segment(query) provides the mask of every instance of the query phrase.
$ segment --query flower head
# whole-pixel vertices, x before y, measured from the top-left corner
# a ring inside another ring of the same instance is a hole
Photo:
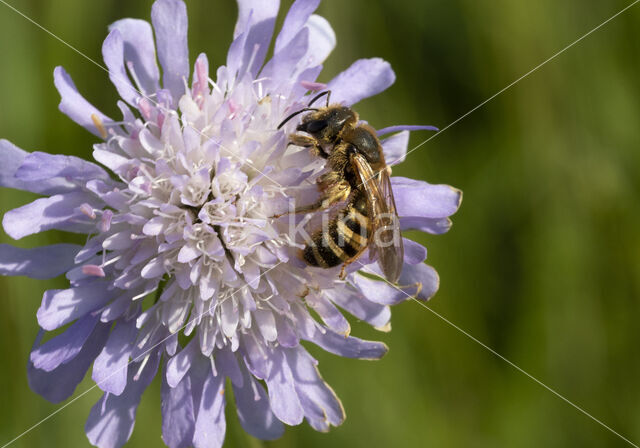
[[[335,46],[335,35],[325,19],[312,14],[320,0],[296,0],[275,40],[274,56],[265,63],[279,2],[239,0],[239,16],[226,64],[211,74],[205,54],[198,55],[191,75],[187,44],[187,9],[181,0],[157,0],[151,12],[153,27],[144,20],[124,19],[113,24],[103,46],[104,62],[123,101],[117,102],[123,117],[117,121],[104,115],[80,95],[69,75],[59,66],[53,76],[61,97],[60,110],[101,139],[92,152],[97,164],[74,157],[24,151],[1,140],[0,186],[36,192],[45,197],[3,215],[4,230],[15,239],[50,229],[87,234],[86,245],[61,244],[24,250],[3,244],[0,250],[0,274],[48,278],[66,274],[70,288],[45,292],[37,317],[41,329],[30,357],[28,372],[31,387],[50,401],[59,402],[69,397],[92,364],[92,378],[105,393],[92,409],[85,427],[90,442],[101,447],[120,447],[130,438],[140,397],[158,371],[162,376],[163,440],[169,446],[221,447],[225,430],[225,377],[231,379],[239,420],[247,432],[263,440],[280,437],[284,424],[297,425],[304,420],[321,432],[344,421],[343,407],[331,388],[321,379],[316,362],[299,342],[305,339],[336,355],[366,359],[379,359],[387,350],[385,344],[353,338],[344,311],[382,330],[389,326],[390,306],[414,295],[427,300],[438,288],[438,274],[424,263],[426,249],[405,239],[405,265],[398,284],[415,285],[403,291],[353,269],[343,281],[336,269],[309,268],[299,257],[300,240],[289,232],[289,219],[273,219],[294,199],[302,202],[319,194],[314,181],[324,168],[321,159],[305,149],[287,144],[295,123],[276,129],[283,118],[306,105],[314,91],[329,87],[333,99],[349,106],[388,87],[395,79],[389,64],[377,58],[358,61],[326,85],[316,82],[323,61]],[[443,234],[460,202],[459,190],[404,178],[391,179],[402,227]],[[387,161],[400,161],[406,152],[409,131],[397,126],[383,144]],[[41,344],[44,333],[67,326],[65,331]],[[364,256],[357,267],[379,273]]]

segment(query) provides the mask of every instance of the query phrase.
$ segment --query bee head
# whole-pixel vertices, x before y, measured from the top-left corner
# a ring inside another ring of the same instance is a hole
[[[355,126],[358,120],[358,116],[352,109],[342,106],[329,106],[308,114],[303,119],[301,123],[297,126],[297,130],[308,133],[318,140],[328,143],[334,143],[343,129],[348,126]]]

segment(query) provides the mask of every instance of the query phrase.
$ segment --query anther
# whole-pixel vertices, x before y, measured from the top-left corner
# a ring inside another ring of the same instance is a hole
[[[91,114],[91,118],[93,122],[94,125],[103,139],[107,139],[108,135],[107,131],[102,121],[99,116],[94,113],[95,114]]]
[[[101,266],[95,265],[89,265],[91,264],[82,266],[82,273],[85,275],[90,276],[101,277],[105,277],[105,273]]]

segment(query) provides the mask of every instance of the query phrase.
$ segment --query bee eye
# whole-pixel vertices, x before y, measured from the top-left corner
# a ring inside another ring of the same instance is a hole
[[[328,126],[328,122],[325,120],[313,120],[306,124],[306,129],[303,130],[305,131],[312,134],[316,133],[324,129]]]

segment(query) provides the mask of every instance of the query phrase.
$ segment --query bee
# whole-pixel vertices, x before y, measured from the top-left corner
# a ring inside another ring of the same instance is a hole
[[[404,251],[390,179],[390,168],[386,165],[381,145],[373,128],[368,125],[359,123],[359,116],[353,109],[337,104],[329,105],[330,91],[326,91],[314,97],[307,107],[290,115],[279,125],[278,129],[298,114],[306,112],[295,132],[289,136],[290,144],[305,147],[326,160],[327,172],[321,175],[317,182],[322,194],[320,200],[312,204],[294,209],[294,213],[308,213],[328,209],[341,202],[347,203],[329,222],[325,229],[314,232],[302,252],[302,257],[308,265],[326,268],[331,268],[343,263],[341,277],[344,277],[345,267],[359,258],[368,247],[372,259],[377,258],[380,267],[387,280],[396,283],[401,273],[404,256]],[[324,95],[328,96],[326,106],[312,109],[312,104]]]

